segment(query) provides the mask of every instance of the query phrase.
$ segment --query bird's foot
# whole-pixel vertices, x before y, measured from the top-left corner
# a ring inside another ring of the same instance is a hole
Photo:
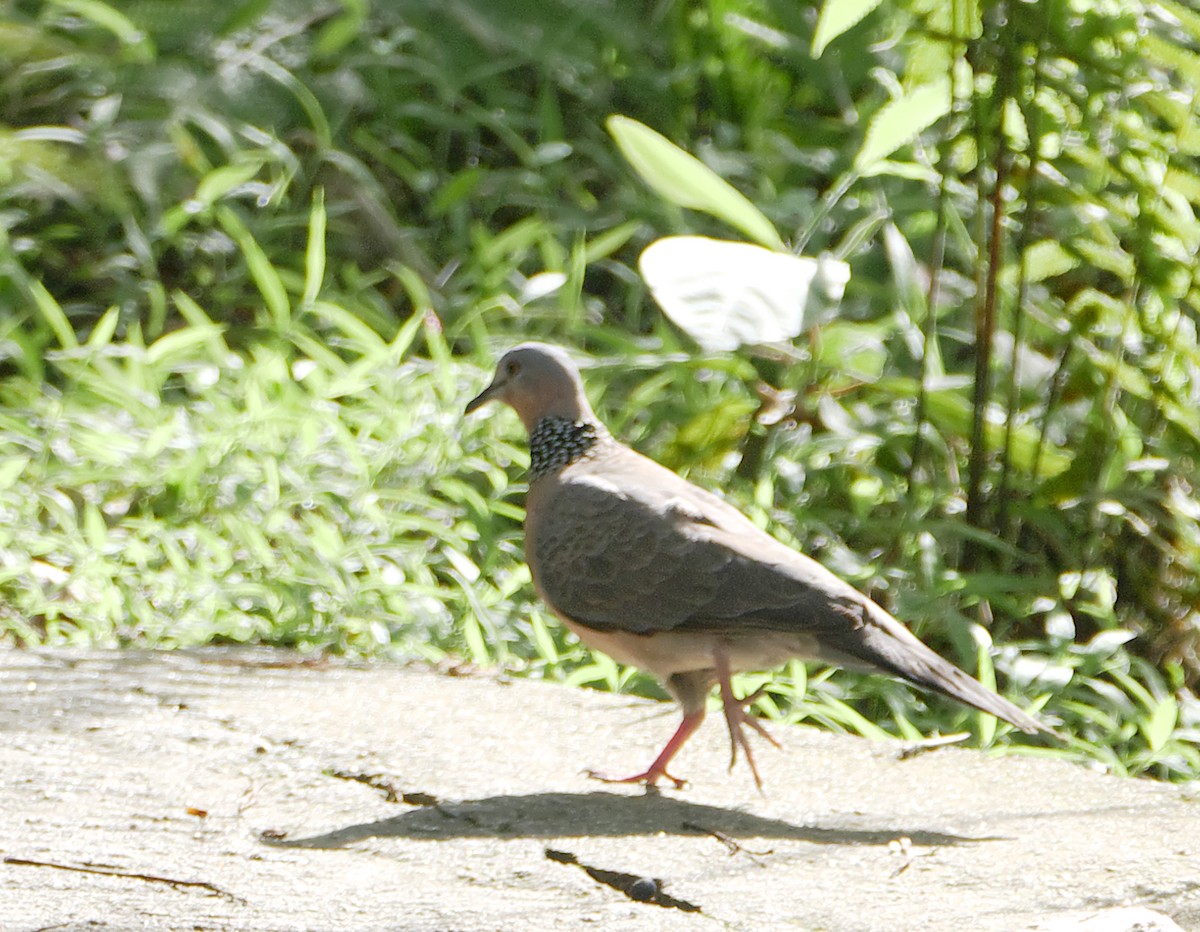
[[[617,777],[592,770],[587,770],[586,774],[589,778],[610,784],[641,784],[649,788],[657,788],[657,784],[660,779],[668,780],[675,789],[682,789],[688,785],[686,780],[674,776],[664,769],[653,765],[644,772],[625,777]]]
[[[675,789],[681,789],[687,785],[687,781],[673,776],[667,771],[667,767],[677,752],[702,722],[705,714],[703,704],[697,709],[686,712],[676,731],[663,749],[650,766],[644,772],[627,777],[613,777],[593,771],[587,771],[588,777],[608,783],[633,783],[656,787],[659,780],[664,779],[673,784]]]
[[[739,699],[734,695],[729,668],[723,657],[718,657],[716,663],[724,714],[730,734],[731,750],[730,771],[736,763],[739,747],[743,751],[752,773],[757,787],[761,792],[763,785],[744,726],[749,726],[778,749],[779,744],[759,720],[748,712],[748,708],[763,694],[764,688],[759,689],[747,696]]]

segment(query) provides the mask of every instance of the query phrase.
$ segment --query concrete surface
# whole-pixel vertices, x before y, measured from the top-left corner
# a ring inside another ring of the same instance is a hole
[[[1107,777],[1062,763],[947,748],[901,760],[896,748],[801,728],[775,728],[784,750],[758,744],[766,792],[760,796],[743,764],[727,773],[728,744],[719,716],[709,721],[676,763],[692,786],[659,794],[597,784],[580,773],[586,766],[631,770],[645,765],[675,725],[675,710],[652,703],[538,683],[452,676],[394,665],[300,664],[293,655],[267,652],[131,653],[38,653],[0,652],[0,930],[217,929],[497,930],[522,928],[632,930],[814,929],[832,932],[1155,928],[1120,918],[1155,910],[1166,928],[1200,929],[1200,797],[1186,788]]]

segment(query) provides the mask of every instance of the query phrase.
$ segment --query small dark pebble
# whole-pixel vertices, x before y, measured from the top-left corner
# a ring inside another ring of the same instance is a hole
[[[628,894],[631,898],[637,901],[646,902],[651,900],[658,894],[658,886],[655,880],[647,877],[636,879],[629,887]]]

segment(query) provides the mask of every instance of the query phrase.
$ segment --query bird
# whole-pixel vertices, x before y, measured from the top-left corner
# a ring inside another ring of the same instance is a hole
[[[656,676],[681,706],[683,721],[647,769],[626,777],[589,771],[591,776],[612,783],[655,785],[665,780],[679,790],[688,783],[669,772],[672,760],[705,719],[708,694],[717,685],[730,738],[732,771],[740,748],[761,791],[763,785],[746,730],[753,730],[778,747],[770,733],[747,709],[762,691],[737,698],[731,679],[735,673],[772,670],[796,658],[892,675],[995,716],[1026,733],[1056,733],[937,654],[881,606],[811,558],[775,539],[732,505],[616,440],[592,411],[576,363],[562,347],[527,341],[502,354],[491,383],[465,406],[466,416],[493,400],[508,404],[528,431],[530,452],[525,525],[525,555],[538,596],[585,645]]]

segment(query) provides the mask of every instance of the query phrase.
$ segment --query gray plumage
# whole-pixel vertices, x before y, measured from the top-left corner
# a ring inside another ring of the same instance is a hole
[[[766,733],[743,709],[748,700],[732,697],[730,673],[774,668],[795,657],[890,673],[997,716],[1027,733],[1050,730],[933,652],[881,607],[811,559],[775,540],[727,503],[614,440],[596,418],[584,394],[577,368],[563,349],[530,342],[512,349],[500,360],[494,382],[467,406],[468,413],[494,398],[514,407],[531,436],[531,466],[526,525],[526,555],[537,590],[549,606],[586,644],[660,677],[683,706],[684,722],[650,769],[627,780],[651,783],[662,777],[681,784],[665,767],[703,718],[707,694],[715,683],[720,685],[734,754],[742,747],[758,781],[758,773],[741,725]]]

